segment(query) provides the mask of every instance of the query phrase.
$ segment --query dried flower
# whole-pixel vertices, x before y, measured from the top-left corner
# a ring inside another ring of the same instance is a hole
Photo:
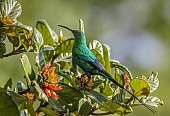
[[[124,87],[128,90],[130,90],[130,85],[129,84],[130,80],[128,76],[126,76],[128,75],[124,73],[123,76],[125,84]]]
[[[28,92],[23,94],[22,95],[27,97],[28,99],[33,100],[35,97],[36,96],[32,93]]]
[[[83,88],[87,85],[88,88],[91,89],[93,85],[92,80],[88,80],[88,78],[86,74],[82,74],[84,75],[81,75],[80,84],[80,88]]]
[[[9,16],[5,16],[3,17],[2,18],[2,23],[5,25],[10,25],[14,24],[16,19],[14,19]]]

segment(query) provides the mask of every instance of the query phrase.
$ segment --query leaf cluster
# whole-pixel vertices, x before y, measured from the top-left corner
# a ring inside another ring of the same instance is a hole
[[[0,115],[28,116],[29,115],[34,116],[39,114],[53,116],[60,115],[73,116],[77,115],[81,116],[92,115],[103,115],[114,114],[125,115],[132,112],[132,108],[136,106],[141,105],[138,101],[127,95],[125,91],[121,89],[106,79],[97,75],[93,76],[93,77],[86,86],[87,77],[81,69],[74,64],[71,59],[71,52],[74,41],[74,38],[67,38],[63,35],[62,31],[58,34],[51,28],[45,20],[39,20],[36,24],[36,29],[25,25],[18,21],[17,18],[21,14],[22,10],[21,4],[15,0],[5,0],[0,3],[0,58],[11,57],[14,55],[23,53],[20,60],[23,68],[26,84],[20,81],[18,81],[12,89],[12,79],[10,78],[4,86],[0,88]],[[134,78],[129,70],[119,62],[110,58],[110,49],[108,45],[102,44],[98,40],[94,40],[89,43],[89,48],[95,55],[103,65],[109,74],[113,76],[114,79],[131,91],[145,103],[148,105],[157,107],[159,103],[161,105],[164,103],[160,99],[154,96],[150,96],[150,93],[154,92],[158,88],[159,82],[157,77],[158,73],[154,72],[148,77],[143,76],[140,78]],[[59,96],[59,99],[55,99],[45,93],[43,84],[46,80],[43,76],[42,70],[48,64],[55,68],[55,73],[58,79],[56,83],[62,86],[62,90],[54,92]],[[32,52],[36,54],[35,60],[38,71],[36,73],[33,69],[26,54],[23,54],[25,52]],[[11,43],[12,49],[10,53],[6,53],[7,46],[3,40],[7,40]],[[84,32],[84,25],[82,20],[78,23],[80,24],[79,29]]]

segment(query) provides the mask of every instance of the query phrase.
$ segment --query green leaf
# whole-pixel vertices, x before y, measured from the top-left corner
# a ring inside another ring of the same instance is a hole
[[[71,76],[61,71],[60,70],[59,75],[60,75],[67,79],[72,86],[76,89],[78,89],[78,87],[75,82],[71,77]]]
[[[42,107],[40,107],[39,110],[40,111],[47,115],[48,116],[59,116],[59,114],[58,114],[54,111],[50,109]]]
[[[84,24],[82,19],[79,19],[79,31],[80,29],[83,33],[84,31]]]
[[[38,99],[48,101],[48,99],[46,95],[42,89],[40,88],[39,84],[35,81],[33,81],[33,84],[36,86],[34,86],[36,90],[38,93]]]
[[[45,67],[46,61],[44,56],[43,47],[37,52],[36,61],[37,65],[39,69],[39,70],[43,69],[44,65]]]
[[[87,101],[85,103],[84,102],[80,108],[78,115],[81,116],[87,116],[90,112],[92,108],[91,104]]]
[[[6,38],[6,36],[0,36],[0,43],[2,43]]]
[[[105,63],[101,53],[97,50],[96,49],[92,49],[91,51],[97,58],[101,63],[104,67],[105,65]]]
[[[151,72],[153,73],[149,76],[148,80],[149,79],[150,90],[151,88],[150,93],[151,93],[157,89],[159,85],[159,81],[157,77],[158,75],[158,73],[156,72]]]
[[[56,47],[55,52],[55,56],[56,58],[59,54],[64,53],[70,53],[72,49],[74,43],[74,39],[73,38],[69,38],[71,39],[68,39],[65,41],[61,43]]]
[[[1,6],[0,15],[6,16],[10,16],[11,18],[15,19],[21,14],[22,10],[21,5],[18,1],[14,0],[5,0],[2,4]]]
[[[6,83],[4,86],[4,89],[9,90],[12,88],[12,78],[10,78]]]
[[[26,104],[24,103],[28,101],[27,97],[25,97],[21,95],[16,93],[17,92],[10,91],[10,94],[13,100],[13,102],[14,100],[17,105],[22,104]],[[21,110],[21,109],[20,108],[20,110]]]
[[[119,84],[124,85],[124,81],[122,76],[120,76],[119,71],[117,68],[115,68],[114,73],[114,78]]]
[[[6,52],[6,45],[4,43],[0,43],[0,58],[3,58],[3,56]]]
[[[106,96],[110,96],[113,95],[112,89],[111,88],[107,83],[103,90],[103,94]]]
[[[52,58],[54,53],[54,48],[52,46],[46,45],[44,47],[44,56],[46,61],[51,61]]]
[[[44,43],[43,37],[42,36],[40,32],[35,28],[34,27],[32,39],[34,50],[37,52],[43,47]]]
[[[98,86],[105,81],[102,80],[97,80],[93,82],[92,89],[96,88]]]
[[[129,106],[122,103],[116,102],[115,101],[116,105],[117,109],[116,108],[116,113],[122,115],[128,114],[132,112],[132,108]]]
[[[61,111],[59,112],[64,111],[63,107],[62,106],[59,102],[60,101],[53,99],[55,98],[49,97],[48,98],[48,102],[52,107],[58,111]]]
[[[99,41],[95,40],[94,39],[91,43],[90,41],[89,48],[90,49],[92,49],[90,50],[94,49],[98,51],[99,53],[103,55],[103,49],[102,45]]]
[[[54,46],[55,42],[59,41],[58,40],[58,37],[56,33],[52,30],[46,21],[42,19],[43,20],[38,21],[36,25],[36,27],[38,30],[42,35],[44,40],[44,44],[47,45],[49,45]]]
[[[70,53],[62,53],[58,56],[57,57],[56,59],[55,57],[55,63],[58,62],[56,63],[65,62],[71,62],[72,58],[71,60],[72,56],[72,54]]]
[[[111,71],[110,62],[110,47],[107,45],[102,45],[103,49],[103,58],[105,62],[105,65],[104,66],[107,72],[111,75]]]
[[[22,92],[22,91],[26,90],[26,86],[24,85],[25,84],[20,81],[18,81],[15,86],[14,89],[15,92],[18,93]]]
[[[19,43],[19,38],[14,36],[8,36],[8,40],[12,43],[14,47],[18,47],[20,42]]]
[[[154,96],[150,96],[146,97],[145,96],[142,96],[138,98],[141,99],[142,102],[148,105],[158,107],[158,105],[164,105],[164,102],[160,99]],[[140,105],[141,104],[138,100],[134,99],[134,100],[130,102],[130,104],[136,106],[136,105]]]
[[[21,61],[25,76],[27,80],[28,85],[30,88],[31,82],[29,81],[33,81],[35,78],[35,72],[33,70],[33,68],[32,68],[28,58],[26,54],[23,54],[21,58],[20,57],[20,61]]]
[[[107,100],[106,96],[101,93],[91,90],[89,91],[87,92],[89,92],[91,96],[95,97],[99,102],[105,102]]]
[[[28,109],[28,112],[30,116],[36,116],[33,106],[34,105],[30,102],[32,101],[28,101],[26,104],[26,108]]]
[[[19,113],[17,105],[15,103],[9,95],[5,92],[0,92],[0,116],[19,116]]]
[[[16,37],[12,39],[18,38],[19,38],[19,39],[21,43],[28,52],[29,48],[29,38],[31,37],[32,33],[32,28],[28,26],[22,25],[8,25],[10,26],[0,27],[0,36],[7,36]],[[14,43],[17,44],[17,43],[18,42]],[[15,41],[17,40],[12,40]]]
[[[129,78],[129,79],[133,79],[131,72],[128,70],[128,68],[123,65],[122,65],[118,62],[114,60],[116,62],[111,61],[111,67],[117,68],[125,73]]]
[[[69,99],[69,102],[77,101],[78,100],[84,96],[81,94],[82,93],[72,87],[65,84],[58,84],[62,86],[62,90],[58,91],[55,91],[58,96],[59,94],[59,99],[60,101],[60,96],[67,98],[68,101]],[[70,93],[72,94],[69,94]]]
[[[135,78],[136,79],[132,79],[130,82],[131,90],[132,88],[133,92],[136,96],[140,96],[143,95],[148,96],[150,92],[150,87],[148,83],[144,80],[143,79]]]
[[[124,104],[116,102],[112,102],[111,100],[107,100],[105,104],[109,109],[110,112],[119,114],[120,115],[124,115],[132,112],[132,109],[128,106]],[[109,110],[105,108],[101,108],[101,110],[106,111],[107,111]]]

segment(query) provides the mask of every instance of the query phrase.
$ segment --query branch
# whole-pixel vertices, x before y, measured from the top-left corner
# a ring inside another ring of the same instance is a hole
[[[18,49],[11,52],[7,54],[3,55],[3,57],[8,57],[9,56],[16,55],[21,52],[20,51],[23,47],[23,46],[22,44]]]

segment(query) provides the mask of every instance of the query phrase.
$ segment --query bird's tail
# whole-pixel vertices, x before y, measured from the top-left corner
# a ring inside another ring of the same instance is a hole
[[[123,88],[125,87],[120,84],[109,75],[107,75],[107,78],[115,84],[126,91],[136,99],[143,105],[152,112],[155,113],[157,112],[146,104],[141,101],[141,100],[128,90],[125,88]]]

